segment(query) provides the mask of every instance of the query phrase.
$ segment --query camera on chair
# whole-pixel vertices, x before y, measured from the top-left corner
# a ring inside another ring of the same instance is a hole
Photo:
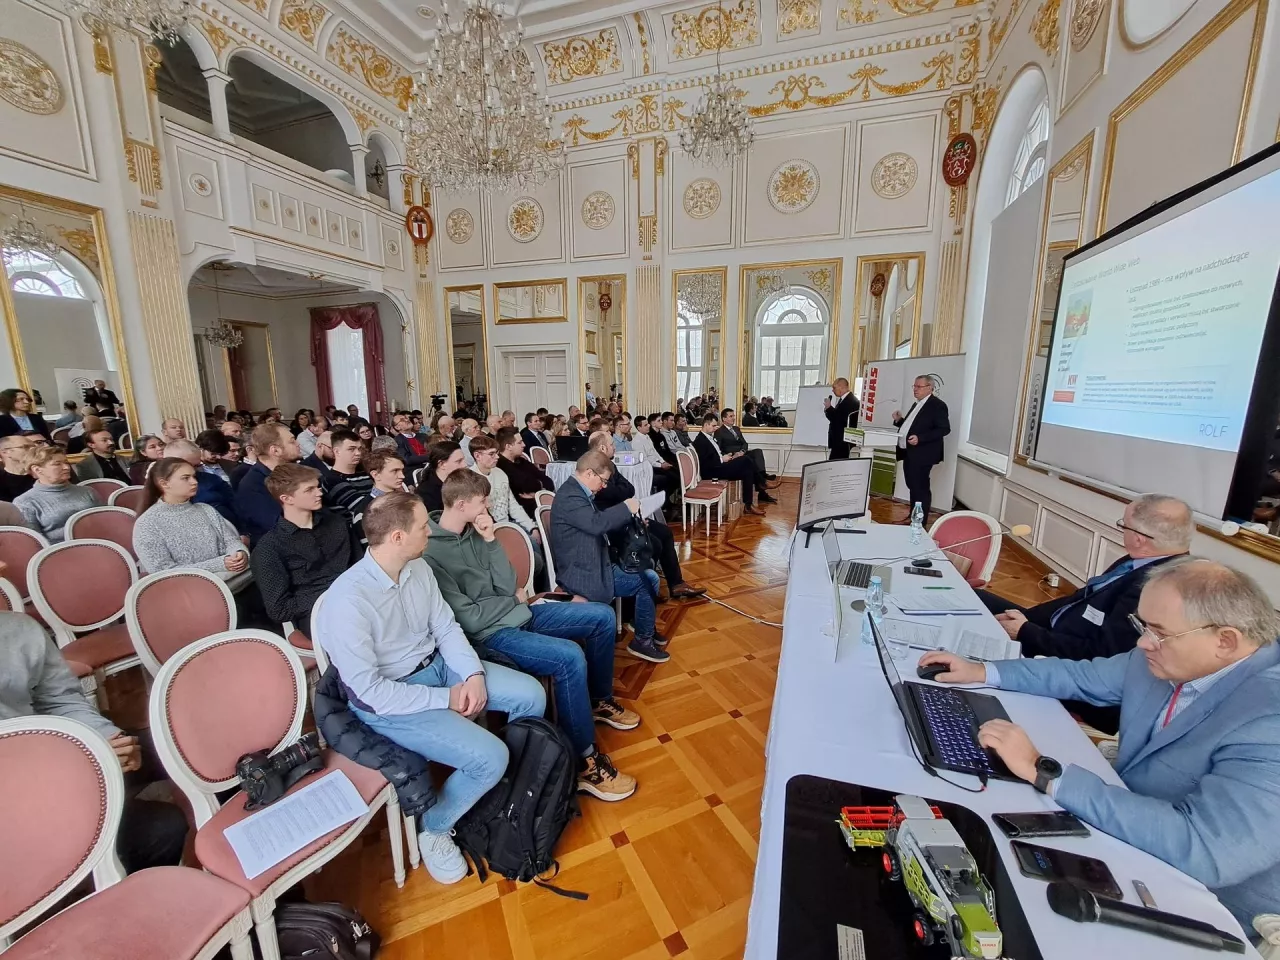
[[[295,784],[304,777],[323,769],[324,762],[317,734],[311,732],[273,756],[264,751],[258,751],[241,756],[237,761],[235,769],[247,798],[245,810],[258,810],[278,800]]]

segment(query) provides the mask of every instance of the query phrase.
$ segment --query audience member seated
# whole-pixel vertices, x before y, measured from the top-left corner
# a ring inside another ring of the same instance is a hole
[[[131,485],[139,486],[145,484],[147,473],[151,466],[164,456],[164,441],[155,435],[145,434],[137,439],[135,443],[135,449],[127,470],[128,477]]]
[[[243,440],[243,427],[238,420],[232,419],[227,419],[220,424],[219,428],[222,433],[229,438]]]
[[[698,457],[701,477],[705,479],[728,480],[739,480],[744,512],[750,514],[761,514],[761,510],[753,507],[753,497],[755,490],[755,465],[741,454],[722,454],[714,436],[719,423],[718,417],[713,412],[703,415],[702,430],[694,439],[693,447]],[[776,502],[771,499],[767,502]]]
[[[316,452],[317,439],[330,429],[328,421],[323,415],[309,420],[305,428],[296,434],[302,459],[310,457]]]
[[[177,440],[187,438],[187,434],[185,424],[181,419],[171,417],[162,421],[160,437],[167,443]]]
[[[71,469],[66,456],[62,451],[52,447],[32,447],[27,458],[28,473],[35,479],[32,488],[15,498],[12,504],[20,510],[28,525],[54,543],[64,541],[64,525],[71,516],[79,511],[102,505],[92,490],[71,484]]]
[[[104,421],[95,414],[88,414],[78,423],[68,430],[65,451],[69,455],[76,455],[84,452],[87,448],[87,437],[96,432],[107,429]]]
[[[416,490],[430,513],[443,509],[442,494],[442,485],[446,477],[457,470],[466,469],[465,458],[458,444],[447,440],[439,440],[431,446],[428,461]]]
[[[625,572],[610,560],[608,534],[626,529],[640,510],[639,500],[633,497],[604,510],[598,510],[593,498],[607,483],[614,469],[611,459],[597,451],[590,451],[577,460],[574,476],[561,485],[552,504],[550,546],[558,587],[590,602],[609,603],[616,597],[635,597],[634,636],[627,649],[633,656],[655,663],[667,662],[669,655],[663,648],[668,641],[655,631],[657,593],[660,579],[655,571],[647,570],[642,574]]]
[[[352,527],[353,535],[358,542],[361,554],[367,545],[363,532],[362,520],[364,512],[373,500],[387,493],[405,491],[405,474],[403,462],[399,458],[393,445],[392,449],[375,451],[365,458],[365,465],[373,484],[361,498],[348,508],[348,517]]]
[[[462,419],[460,423],[461,438],[459,443],[468,467],[475,465],[474,456],[470,448],[471,441],[483,434],[480,425],[476,419],[468,417]]]
[[[310,638],[310,615],[314,603],[336,579],[356,561],[360,552],[347,517],[324,509],[320,478],[314,469],[300,464],[282,463],[275,467],[265,482],[266,490],[276,501],[282,514],[275,527],[261,538],[252,552],[251,566],[269,619],[280,624],[290,620],[298,630]],[[263,424],[288,433],[287,428]]]
[[[315,448],[309,456],[301,458],[301,463],[314,469],[320,474],[323,486],[324,478],[331,469],[334,461],[332,445],[332,436],[335,431],[345,431],[345,427],[335,425],[333,428],[322,433],[316,438]]]
[[[654,556],[658,561],[668,585],[669,596],[676,599],[699,597],[706,593],[705,589],[693,587],[684,581],[671,529],[660,519],[643,519],[654,547]],[[603,511],[636,497],[636,489],[615,466],[605,486],[595,495],[595,505]],[[610,434],[602,432],[592,435],[589,444],[591,449],[596,450],[612,460],[616,452]],[[616,555],[623,546],[623,537],[617,531],[609,537]]]
[[[197,435],[195,442],[201,453],[201,471],[211,474],[230,485],[232,471],[239,466],[239,441],[230,439],[219,431],[210,429],[203,431]]]
[[[777,479],[767,473],[763,452],[759,450],[752,450],[741,430],[736,424],[736,412],[731,408],[726,408],[721,412],[722,424],[713,436],[723,455],[742,455],[752,462],[755,472],[754,483],[758,498],[762,503],[777,503],[776,499],[767,493],[768,481]]]
[[[401,412],[393,415],[392,422],[399,454],[406,467],[410,471],[426,464],[429,452],[425,441],[414,428],[411,417]]]
[[[471,469],[486,479],[490,486],[489,503],[489,514],[495,522],[510,522],[515,524],[531,537],[534,548],[535,576],[541,577],[545,570],[541,532],[524,506],[511,490],[510,481],[506,473],[497,466],[499,458],[497,441],[486,436],[476,438],[473,447],[476,462]]]
[[[35,445],[32,438],[21,434],[14,434],[0,438],[0,460],[4,466],[0,473],[0,501],[12,503],[15,498],[31,489],[35,481],[28,468],[28,458]]]
[[[25,390],[10,388],[0,392],[0,437],[8,436],[25,432],[34,432],[40,434],[47,442],[52,443],[50,427],[44,417],[37,413],[31,397]]]
[[[147,479],[146,505],[134,524],[133,545],[141,567],[148,574],[180,567],[197,567],[229,581],[239,577],[249,569],[249,555],[234,526],[209,504],[196,501],[198,471],[185,458],[169,457],[157,462]]]
[[[252,434],[252,444],[257,453],[257,462],[250,465],[235,489],[234,507],[242,530],[250,536],[250,547],[255,547],[262,536],[275,527],[282,514],[279,500],[267,490],[266,480],[273,470],[283,463],[291,463],[299,458],[298,442],[282,425],[267,422],[255,428]]]
[[[428,545],[429,522],[426,508],[415,494],[394,492],[376,498],[363,516],[369,548],[363,559],[337,579],[328,592],[319,617],[327,653],[346,690],[356,717],[375,731],[420,756],[454,768],[439,793],[438,801],[421,817],[419,846],[429,874],[440,883],[455,883],[466,877],[468,865],[450,835],[456,821],[502,777],[508,765],[508,749],[500,739],[473,721],[488,708],[507,713],[510,720],[544,715],[545,693],[536,679],[496,664],[482,664],[444,600],[423,555]]]
[[[666,496],[666,505],[676,504],[683,488],[677,460],[667,447],[666,442],[662,435],[653,429],[653,421],[639,415],[634,421],[636,432],[631,441],[632,450],[639,452],[642,461],[650,464],[653,468],[652,487],[655,492],[663,492]]]
[[[311,423],[313,412],[304,407],[296,411],[295,416],[288,426],[291,432],[296,437],[300,435]]]
[[[634,420],[634,434],[631,441],[633,450],[639,454],[642,461],[651,464],[656,477],[659,470],[670,466],[656,448],[653,438],[655,434],[650,421],[646,416],[636,416]]]
[[[549,447],[543,434],[543,420],[537,413],[525,413],[525,425],[521,432],[521,437],[524,442],[526,450],[535,446],[539,446],[549,450]]]
[[[357,434],[349,430],[337,430],[331,434],[331,447],[334,459],[332,467],[321,476],[325,502],[327,507],[349,514],[352,505],[366,495],[372,486],[372,480],[362,466],[364,447]]]
[[[378,452],[387,453],[394,455],[399,459],[399,454],[398,445],[394,436],[388,435],[380,435],[375,437],[370,446],[370,452],[374,453]]]
[[[443,484],[444,511],[432,515],[426,559],[456,620],[473,644],[500,652],[529,674],[552,677],[560,724],[582,759],[578,775],[578,790],[607,801],[623,800],[636,791],[635,779],[616,770],[609,758],[596,749],[594,722],[603,722],[623,731],[633,729],[641,723],[638,715],[622,706],[613,696],[615,617],[609,605],[591,603],[545,603],[530,607],[523,588],[517,589],[515,572],[494,533],[494,521],[487,511],[488,481],[475,471],[456,471]]]
[[[538,490],[554,491],[554,483],[524,455],[524,441],[514,427],[502,427],[494,439],[498,442],[499,457],[497,465],[506,475],[512,492],[530,517],[535,516],[534,496]]]
[[[1115,768],[1125,786],[1111,785],[1083,767],[1068,764],[1054,780],[1026,731],[1008,721],[990,720],[979,729],[979,742],[1000,755],[1013,773],[1049,793],[1058,805],[1100,830],[1157,857],[1206,885],[1248,930],[1255,915],[1274,912],[1280,900],[1280,833],[1274,829],[1276,789],[1280,781],[1280,716],[1275,705],[1280,697],[1280,620],[1263,590],[1248,576],[1216,562],[1181,557],[1148,573],[1133,624],[1140,632],[1136,650],[1088,660],[1025,659],[979,664],[945,653],[926,653],[920,664],[944,663],[948,670],[935,678],[941,682],[986,684],[1000,689],[1121,707],[1121,728]]]
[[[197,487],[194,503],[210,505],[225,519],[239,530],[243,526],[235,506],[235,493],[229,484],[215,475],[202,469],[203,459],[201,449],[193,442],[185,439],[169,442],[164,449],[165,458],[179,458],[190,464],[195,472]]]
[[[454,418],[446,414],[442,414],[434,420],[430,443],[442,441],[456,441],[456,422]]]
[[[54,429],[70,426],[81,421],[84,415],[79,412],[78,404],[73,400],[64,401],[63,407],[64,413],[54,422]]]
[[[110,479],[117,480],[127,485],[130,479],[128,474],[115,456],[115,443],[110,432],[104,429],[86,435],[86,448],[89,454],[75,465],[74,471],[76,482],[81,483],[90,479]]]
[[[688,432],[688,420],[685,416],[677,415],[673,419],[673,431],[677,437],[682,446],[687,449],[692,447],[693,441]]]
[[[754,401],[748,401],[743,406],[743,412],[742,425],[746,427],[757,427],[761,425],[757,416],[757,403]]]
[[[615,449],[620,452],[632,452],[634,448],[632,442],[632,423],[629,416],[621,415],[615,421],[613,440]]]

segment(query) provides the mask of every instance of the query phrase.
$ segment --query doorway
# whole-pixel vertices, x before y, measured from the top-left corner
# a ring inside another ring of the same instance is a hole
[[[568,345],[557,345],[553,347],[528,348],[516,346],[498,348],[499,362],[503,375],[498,387],[506,395],[501,397],[501,405],[492,409],[513,409],[520,421],[524,413],[543,407],[556,412],[566,412],[569,404]]]

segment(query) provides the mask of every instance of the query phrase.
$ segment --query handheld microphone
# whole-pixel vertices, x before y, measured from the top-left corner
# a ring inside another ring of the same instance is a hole
[[[1129,928],[1155,936],[1216,950],[1244,954],[1246,943],[1231,934],[1219,930],[1208,924],[1166,912],[1128,904],[1121,901],[1098,897],[1092,892],[1065,881],[1053,881],[1048,884],[1047,897],[1050,908],[1059,915],[1077,922],[1096,922]]]

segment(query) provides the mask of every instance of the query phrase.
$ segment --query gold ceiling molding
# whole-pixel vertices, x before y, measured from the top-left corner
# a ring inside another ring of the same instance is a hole
[[[400,110],[407,110],[413,89],[413,79],[408,73],[374,45],[352,32],[343,24],[338,27],[328,43],[325,55],[327,60],[349,75],[362,80],[370,89],[396,103]]]
[[[1074,9],[1070,25],[1070,42],[1073,51],[1080,52],[1088,45],[1098,25],[1104,18],[1107,8],[1107,0],[1075,0]]]
[[[993,60],[1007,35],[1010,27],[1015,20],[1022,6],[1023,0],[1011,0],[1009,8],[1003,17],[993,11],[992,18],[989,25],[989,57]]]
[[[1060,39],[1060,11],[1062,0],[1044,0],[1033,16],[1029,29],[1037,46],[1051,59],[1056,58]]]
[[[377,125],[377,121],[367,114],[357,110],[353,112],[354,119],[362,134],[367,134],[369,130]]]
[[[587,78],[600,77],[620,73],[624,67],[620,56],[620,43],[616,27],[600,29],[595,35],[581,34],[561,40],[543,43],[538,46],[546,68],[547,81],[549,85],[557,85]]]
[[[880,0],[841,0],[837,17],[837,28],[842,29],[874,23],[882,16]],[[899,17],[916,16],[951,7],[962,8],[977,4],[981,0],[956,0],[952,3],[946,3],[941,0],[885,0],[888,7]]]
[[[980,52],[981,44],[980,37],[976,35],[961,41],[960,56],[956,71],[955,81],[960,84],[967,84],[975,81],[980,67]]]
[[[807,34],[821,30],[821,0],[778,0],[778,21],[777,28],[779,37],[786,37],[798,33]]]
[[[265,16],[267,12],[268,4],[268,0],[240,0],[241,3],[256,11],[259,14]]]
[[[314,0],[284,0],[279,17],[279,24],[282,29],[302,40],[310,46],[315,48],[321,25],[331,13],[326,7]]]
[[[748,107],[748,113],[753,117],[763,117],[770,116],[784,109],[794,111],[808,106],[819,107],[827,107],[837,105],[849,99],[856,92],[856,88],[829,94],[815,94],[814,91],[825,89],[826,85],[822,78],[801,73],[777,82],[769,91],[769,95],[776,98],[768,103]]]
[[[635,104],[621,108],[612,115],[615,124],[601,131],[590,131],[585,128],[589,122],[586,118],[576,114],[565,121],[562,126],[570,146],[580,146],[583,139],[590,142],[600,142],[616,136],[625,137],[662,130],[658,94],[643,94],[637,98]]]
[[[0,38],[0,98],[22,111],[36,115],[50,115],[58,113],[65,104],[65,95],[62,84],[52,67],[31,49],[12,39]]]
[[[216,55],[220,60],[224,51],[234,43],[233,39],[222,27],[212,22],[203,20],[198,23],[201,30],[209,41],[214,50]]]
[[[738,0],[737,4],[712,4],[697,10],[676,12],[671,19],[670,36],[673,44],[671,56],[675,60],[685,60],[713,53],[717,50],[732,50],[760,44],[759,13],[756,0]]]
[[[643,16],[640,12],[634,12],[633,17],[636,25],[642,56],[642,75],[649,75],[652,71],[652,64],[647,31]]]
[[[157,75],[163,64],[163,57],[158,47],[151,43],[145,43],[143,47],[146,63],[145,67],[146,77],[145,83],[148,91],[153,94],[157,93]]]

